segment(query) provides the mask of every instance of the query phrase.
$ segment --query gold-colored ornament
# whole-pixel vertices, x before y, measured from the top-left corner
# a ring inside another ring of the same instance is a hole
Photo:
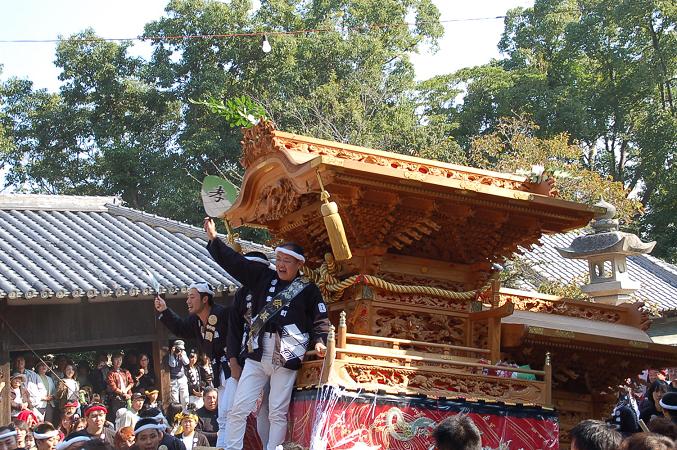
[[[212,314],[212,315],[209,316],[207,321],[210,325],[214,326],[217,324],[218,320],[217,316]]]

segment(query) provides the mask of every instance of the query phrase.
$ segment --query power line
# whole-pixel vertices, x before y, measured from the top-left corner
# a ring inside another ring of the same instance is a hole
[[[125,38],[104,38],[100,37],[84,38],[46,39],[1,39],[0,43],[20,44],[25,43],[49,43],[72,42],[99,42],[103,41],[110,42],[135,41],[167,41],[193,39],[216,39],[246,37],[259,37],[281,35],[315,34],[324,33],[337,33],[341,31],[334,28],[319,28],[315,29],[311,29],[280,31],[271,30],[267,31],[245,32],[238,32],[217,34],[171,35],[140,36]],[[423,21],[416,23],[384,24],[375,24],[348,28],[344,31],[359,32],[366,32],[372,30],[414,26],[429,23],[448,23],[459,22],[482,21],[503,19],[507,16],[499,16],[468,18],[448,19],[437,21]]]

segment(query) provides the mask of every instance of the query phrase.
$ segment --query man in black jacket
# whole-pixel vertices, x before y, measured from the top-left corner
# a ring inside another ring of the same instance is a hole
[[[202,352],[209,356],[213,366],[214,384],[218,389],[219,419],[219,438],[225,435],[226,424],[228,409],[232,402],[237,382],[231,378],[230,370],[226,358],[227,330],[229,319],[230,311],[224,307],[213,302],[214,291],[205,281],[191,284],[188,293],[187,302],[189,316],[184,318],[180,317],[166,305],[165,300],[158,296],[155,299],[155,308],[160,313],[159,318],[174,335],[186,339],[196,339]]]
[[[240,378],[233,406],[229,412],[226,445],[227,450],[242,450],[247,417],[254,407],[259,394],[266,384],[270,382],[269,409],[270,430],[267,449],[273,450],[285,440],[287,428],[287,413],[296,376],[308,347],[314,348],[321,357],[326,352],[325,342],[329,327],[326,305],[317,286],[299,275],[299,271],[305,260],[302,249],[296,244],[286,244],[276,248],[276,269],[272,270],[264,265],[247,259],[226,245],[218,239],[214,222],[206,217],[204,226],[209,242],[207,248],[215,261],[249,290],[252,296],[252,321],[247,339],[246,362]]]

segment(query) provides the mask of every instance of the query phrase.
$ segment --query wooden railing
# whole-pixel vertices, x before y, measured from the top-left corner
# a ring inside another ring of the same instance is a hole
[[[358,371],[365,366],[369,366],[394,373],[408,373],[407,382],[391,388],[396,391],[424,393],[425,387],[416,386],[414,381],[430,377],[440,379],[457,379],[459,384],[488,383],[502,388],[501,392],[508,392],[498,398],[505,401],[528,402],[552,406],[552,369],[549,352],[546,356],[544,370],[525,369],[480,362],[471,358],[458,357],[453,355],[439,355],[428,352],[400,348],[406,346],[417,348],[438,348],[446,353],[457,352],[485,356],[489,353],[488,349],[458,346],[403,339],[397,339],[348,333],[345,314],[341,313],[338,331],[332,326],[328,338],[326,355],[323,361],[311,362],[319,373],[319,384],[325,384],[333,378],[333,382],[352,381],[346,378],[346,371]],[[537,380],[495,376],[498,371],[511,374],[533,375]],[[387,347],[352,344],[351,341],[386,343]],[[481,392],[474,392],[479,397],[483,396]],[[433,388],[439,396],[439,388]],[[488,392],[486,397],[493,397]]]

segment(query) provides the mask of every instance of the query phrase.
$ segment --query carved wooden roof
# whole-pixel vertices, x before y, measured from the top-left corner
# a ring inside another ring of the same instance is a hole
[[[397,254],[463,264],[488,263],[509,256],[521,246],[527,247],[537,242],[541,234],[571,230],[587,224],[593,216],[594,208],[542,195],[526,192],[523,177],[477,169],[301,136],[275,130],[270,123],[262,123],[244,131],[242,163],[246,170],[240,196],[227,215],[235,226],[248,224],[267,227],[277,238],[295,241],[304,246],[311,261],[318,262],[330,248],[320,211],[318,170],[332,201],[337,202],[353,254],[357,257],[391,254]]]

